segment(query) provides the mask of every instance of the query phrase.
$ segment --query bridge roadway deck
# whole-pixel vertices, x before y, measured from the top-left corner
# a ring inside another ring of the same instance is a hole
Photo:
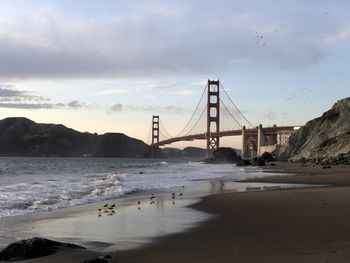
[[[177,137],[172,138],[161,141],[153,145],[155,146],[159,146],[181,141],[182,141],[205,140],[207,137],[207,133],[198,133],[200,134],[189,135]],[[262,132],[266,135],[276,134],[277,132],[281,132],[285,131],[288,132],[293,131],[295,126],[276,126],[272,127],[264,127]],[[242,129],[237,129],[239,130],[231,130],[216,132],[211,132],[210,135],[212,137],[239,136],[242,135]],[[252,128],[250,129],[246,129],[245,131],[245,135],[256,135],[258,132],[258,128]]]

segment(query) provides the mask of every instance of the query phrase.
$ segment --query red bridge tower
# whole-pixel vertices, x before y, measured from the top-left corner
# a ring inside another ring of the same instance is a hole
[[[152,137],[151,152],[151,156],[152,158],[157,157],[159,157],[159,146],[157,145],[158,146],[154,145],[159,143],[159,115],[153,115],[152,120]]]
[[[219,136],[212,136],[212,132],[220,132],[220,98],[219,94],[220,84],[219,80],[216,81],[212,80],[208,80],[207,87],[208,91],[207,102],[207,133],[206,131],[207,148],[206,157],[209,158],[213,151],[219,148]]]

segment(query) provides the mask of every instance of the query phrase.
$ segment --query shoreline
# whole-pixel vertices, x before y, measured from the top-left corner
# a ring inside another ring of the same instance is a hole
[[[301,184],[331,186],[329,187],[344,186],[350,186],[350,182],[349,165],[336,165],[329,168],[324,169],[322,165],[310,164],[306,164],[283,162],[277,162],[277,165],[273,166],[266,166],[261,168],[266,172],[284,174],[283,176],[275,175],[262,178],[254,178],[242,180],[239,182],[250,182],[273,183]]]
[[[178,199],[173,204],[171,201],[171,191],[162,191],[157,194],[157,204],[150,204],[148,193],[144,191],[124,196],[120,198],[90,203],[75,207],[68,207],[50,211],[44,211],[16,216],[0,218],[0,227],[2,231],[1,239],[6,231],[14,234],[14,240],[4,243],[3,247],[14,241],[25,238],[30,238],[34,236],[41,236],[54,239],[63,242],[69,242],[95,249],[116,245],[112,242],[118,240],[107,240],[103,234],[109,234],[107,227],[113,224],[113,220],[118,221],[125,224],[125,221],[132,221],[133,224],[139,223],[141,215],[147,221],[158,213],[169,214],[174,212],[171,210],[189,210],[189,206],[194,203],[199,201],[197,194],[189,194],[182,199]],[[103,210],[98,213],[98,209],[103,207],[104,203],[116,204],[113,215]],[[137,240],[140,244],[149,242],[147,240],[153,238],[152,230],[148,232],[149,237],[141,235]],[[122,235],[122,239],[130,235],[134,235],[136,231],[132,229],[127,234]],[[169,233],[176,232],[175,228],[170,226]],[[95,236],[92,240],[84,236],[84,234]],[[141,200],[140,210],[136,203]],[[185,223],[192,224],[193,220],[189,220]],[[123,244],[124,249],[128,249],[128,245]],[[201,212],[193,211],[200,216]],[[98,233],[97,230],[103,231],[106,233]],[[207,216],[202,216],[204,221]],[[126,240],[122,242],[128,243]]]
[[[302,167],[297,164],[284,164],[279,163],[275,166],[262,168],[269,172],[290,172],[296,175],[289,175],[250,179],[245,181],[254,182],[298,183],[328,184],[328,187],[319,187],[265,191],[257,191],[238,193],[228,193],[206,196],[198,203],[191,207],[217,215],[216,217],[197,226],[198,227],[187,232],[159,238],[156,242],[144,248],[116,253],[114,262],[267,262],[347,262],[350,255],[350,213],[347,200],[350,200],[350,167],[346,166],[323,169],[319,167]]]
[[[186,187],[181,190],[184,194],[183,198],[176,198],[176,205],[171,204],[171,192],[181,191],[177,189],[159,189],[155,192],[150,190],[144,190],[125,195],[118,198],[84,204],[78,206],[61,208],[56,210],[48,211],[39,211],[16,216],[5,217],[0,219],[0,229],[3,229],[0,234],[0,247],[4,247],[13,242],[23,239],[38,236],[55,239],[62,242],[69,242],[84,246],[88,245],[88,248],[94,248],[87,243],[97,243],[109,245],[116,241],[120,246],[119,239],[115,240],[105,239],[102,233],[90,231],[86,224],[83,224],[84,231],[72,235],[66,228],[72,227],[73,224],[80,220],[85,223],[94,221],[99,225],[106,214],[102,213],[102,218],[97,218],[97,211],[106,203],[115,203],[123,209],[115,210],[127,217],[127,210],[133,214],[132,221],[135,221],[135,212],[137,200],[142,200],[142,207],[151,208],[149,205],[149,195],[154,192],[157,196],[157,207],[153,206],[153,210],[158,210],[163,214],[162,210],[167,210],[173,208],[183,208],[183,210],[190,210],[186,207],[194,202],[198,202],[202,197],[218,193],[237,191],[249,191],[254,189],[248,189],[248,185],[255,185],[251,183],[236,183],[237,179],[241,177],[253,177],[257,174],[266,175],[254,167],[238,168],[233,175],[229,175],[219,178],[198,180],[199,185]],[[177,228],[172,225],[164,229],[162,235],[177,232],[185,231],[187,227],[182,227]],[[101,237],[99,240],[89,240],[86,243],[83,237],[88,235]],[[159,234],[150,234],[148,237],[141,239],[151,241],[159,236]],[[189,223],[195,224],[203,219],[193,219],[189,218]],[[112,225],[111,220],[105,223]],[[280,188],[288,187],[281,184]],[[122,247],[128,248],[129,246],[122,245]],[[173,222],[175,226],[179,222]],[[189,213],[196,213],[193,210]],[[68,238],[65,239],[65,233]],[[96,247],[100,249],[101,245]],[[196,210],[199,215],[201,213]],[[136,242],[139,243],[139,238]],[[125,237],[125,235],[120,236]]]
[[[33,259],[25,262],[51,262],[62,262],[62,258],[67,262],[78,262],[91,257],[108,254],[113,256],[111,262],[176,262],[180,260],[184,262],[273,262],[273,258],[284,256],[271,250],[280,249],[288,252],[288,257],[295,259],[290,261],[286,258],[279,262],[294,262],[304,258],[299,252],[317,254],[314,250],[310,251],[306,244],[300,245],[296,251],[295,245],[305,239],[305,235],[301,235],[299,239],[287,238],[287,247],[280,248],[279,243],[283,244],[282,240],[276,243],[279,237],[274,236],[266,240],[266,236],[271,236],[270,229],[278,229],[281,237],[302,231],[294,228],[290,218],[296,215],[289,214],[284,210],[280,211],[275,208],[280,206],[292,210],[299,209],[296,204],[303,204],[310,201],[310,211],[317,212],[322,211],[324,204],[329,198],[330,192],[334,196],[339,196],[338,189],[342,194],[344,199],[334,200],[335,204],[340,204],[350,197],[350,188],[346,187],[350,184],[350,167],[332,169],[325,169],[320,173],[320,167],[310,167],[307,171],[309,175],[305,175],[306,169],[295,164],[287,164],[279,163],[275,166],[264,167],[262,171],[272,173],[293,173],[293,175],[273,176],[262,178],[254,178],[241,181],[250,183],[254,182],[269,183],[275,182],[282,183],[304,184],[311,181],[318,184],[332,181],[337,186],[323,187],[302,188],[267,191],[257,191],[235,192],[220,185],[213,187],[216,191],[210,192],[196,203],[191,205],[189,209],[194,209],[194,217],[198,211],[213,216],[208,220],[203,220],[189,228],[162,235],[155,236],[150,243],[142,243],[142,246],[122,251],[115,246],[110,250],[93,251],[89,250],[79,251],[61,251],[48,257]],[[313,216],[304,208],[298,215],[303,216]],[[307,199],[310,194],[321,198],[312,201]],[[287,218],[281,218],[285,223],[276,222],[277,218],[288,214]],[[255,221],[263,216],[265,217],[264,224]],[[350,221],[350,214],[340,216]],[[292,225],[293,233],[287,231]],[[307,223],[303,221],[306,227],[310,222],[310,218]],[[339,225],[348,226],[344,221]],[[308,262],[314,262],[308,256]],[[319,227],[323,226],[324,222],[320,222]],[[300,228],[307,232],[308,228]],[[317,240],[313,240],[313,244],[317,244]],[[337,209],[332,213],[337,214]],[[350,232],[345,231],[350,237]],[[329,224],[331,219],[327,218]],[[183,212],[178,212],[180,216]],[[285,203],[281,203],[283,199]]]

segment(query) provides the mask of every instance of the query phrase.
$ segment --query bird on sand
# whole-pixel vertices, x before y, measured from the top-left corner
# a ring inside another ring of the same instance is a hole
[[[108,203],[107,203],[104,205],[102,206],[106,208],[108,207]]]
[[[113,210],[108,214],[110,215],[114,215],[116,213],[115,210]]]
[[[108,208],[110,209],[114,209],[115,207],[115,203],[114,203]]]

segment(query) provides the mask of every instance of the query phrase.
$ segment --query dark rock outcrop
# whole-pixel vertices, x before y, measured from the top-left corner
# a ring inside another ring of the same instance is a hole
[[[275,160],[275,159],[271,153],[265,152],[259,157],[257,157],[250,160],[246,159],[242,159],[241,156],[239,156],[237,157],[236,166],[250,166],[248,165],[257,166],[265,166],[270,162],[276,161]]]
[[[266,163],[264,159],[260,157],[255,157],[257,158],[253,158],[251,162],[253,166],[266,166]]]
[[[247,166],[252,165],[252,162],[250,160],[246,159],[242,159],[241,156],[238,156],[236,162],[236,166]]]
[[[326,112],[321,116],[308,122],[296,132],[291,135],[287,143],[282,147],[276,151],[277,158],[283,161],[287,160],[294,161],[308,161],[317,159],[326,163],[333,162],[346,163],[350,152],[350,96],[336,102],[330,110]]]
[[[275,160],[274,156],[270,153],[268,152],[264,152],[260,157],[262,161],[266,163],[275,161]]]
[[[235,163],[237,159],[237,155],[236,151],[232,148],[228,147],[221,147],[219,148],[213,152],[213,157],[209,158],[204,160],[204,162],[209,163]]]
[[[0,121],[0,156],[48,156],[71,157],[87,156],[96,157],[143,157],[149,147],[143,142],[120,133],[107,133],[102,135],[92,134],[86,132],[82,133],[59,124],[39,124],[25,118],[7,118]]]
[[[60,248],[64,247],[74,249],[85,249],[85,248],[77,245],[59,242],[47,239],[36,237],[30,239],[22,240],[12,243],[5,248],[0,252],[0,261],[9,261],[22,260],[36,258],[46,256],[53,254]]]

